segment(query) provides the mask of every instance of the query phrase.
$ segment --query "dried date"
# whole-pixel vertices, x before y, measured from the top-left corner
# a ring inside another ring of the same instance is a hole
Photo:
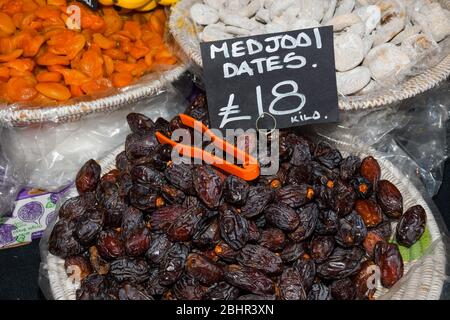
[[[75,182],[78,193],[81,194],[95,191],[100,180],[101,168],[98,163],[91,159],[85,163],[77,174]]]
[[[326,236],[314,235],[309,245],[309,250],[311,258],[317,263],[321,263],[325,261],[332,252],[335,245],[335,241],[333,236]]]
[[[317,267],[317,274],[324,279],[328,279],[332,280],[345,278],[355,273],[360,269],[361,261],[364,255],[364,251],[358,247],[355,247],[351,249],[344,249],[337,247],[328,259]]]
[[[258,216],[263,212],[265,208],[272,200],[273,194],[271,190],[264,186],[252,186],[249,190],[247,201],[244,206],[241,207],[241,214],[245,217],[250,219],[254,218]]]
[[[75,227],[75,223],[72,221],[68,221],[61,218],[56,224],[53,229],[49,239],[49,252],[54,255],[64,258],[82,253],[86,249],[74,238],[73,231]]]
[[[155,237],[151,242],[150,246],[145,255],[146,258],[149,263],[154,265],[158,265],[162,260],[167,252],[173,244],[168,238],[166,234],[156,235]]]
[[[180,216],[176,218],[167,230],[167,234],[170,240],[176,242],[183,242],[190,241],[197,225],[205,211],[200,207],[192,207],[187,210]]]
[[[295,230],[287,235],[292,241],[296,242],[300,242],[310,237],[314,231],[318,220],[319,210],[315,203],[311,203],[302,207],[297,210],[297,213],[300,219],[300,222],[296,230]]]
[[[135,257],[140,256],[147,252],[150,246],[150,231],[145,227],[141,227],[143,228],[138,228],[134,230],[126,237],[124,245],[125,247],[126,253],[128,256]]]
[[[367,234],[367,230],[363,220],[358,214],[353,213],[339,220],[339,225],[338,232],[336,236],[336,242],[340,245],[344,247],[348,247],[360,245],[362,244]]]
[[[381,209],[379,205],[375,201],[371,200],[357,200],[355,203],[355,210],[357,214],[361,217],[365,224],[367,228],[375,227],[383,221],[383,214]]]
[[[201,165],[194,168],[192,172],[193,180],[194,187],[196,191],[198,196],[208,208],[215,208],[219,205],[221,196],[222,196],[223,182],[221,177],[211,166],[205,165]]]
[[[350,156],[342,160],[342,161],[340,165],[340,178],[344,181],[348,181],[356,176],[359,172],[360,167],[362,162],[360,158],[356,156]]]
[[[259,271],[255,269],[247,267],[236,265],[228,265],[225,270],[224,276],[226,281],[230,284],[243,290],[248,291],[254,294],[269,294],[274,293],[274,285],[272,280]]]
[[[422,206],[417,205],[408,209],[402,216],[399,221],[397,225],[396,232],[396,239],[399,244],[407,247],[411,246],[419,240],[423,234],[425,230],[426,224],[426,215],[425,211]]]
[[[280,292],[280,296],[282,300],[307,300],[307,294],[304,289],[302,276],[298,270],[292,267],[288,267],[290,268],[285,268],[280,278],[280,282],[279,286]]]
[[[381,169],[379,165],[377,160],[370,156],[363,159],[360,168],[360,172],[361,176],[368,180],[372,185],[377,190],[377,186],[381,176]]]
[[[283,231],[279,229],[275,228],[269,228],[262,231],[261,236],[258,242],[258,244],[259,244],[265,247],[274,252],[280,251],[284,248],[286,241],[286,237]]]
[[[403,260],[397,245],[389,243],[383,242],[379,242],[375,245],[374,252],[374,260],[376,264],[380,267],[381,277],[381,282],[384,287],[390,288],[397,282],[402,278],[404,269]]]
[[[174,283],[179,279],[183,272],[185,265],[186,260],[189,253],[189,247],[184,244],[180,243],[175,243],[168,251],[161,262],[159,272],[160,281],[161,285],[166,286],[172,285]]]
[[[308,294],[308,300],[315,300],[322,301],[331,300],[331,291],[329,287],[322,283],[314,283],[312,287]]]
[[[386,180],[381,180],[378,184],[377,197],[378,203],[385,214],[389,217],[394,219],[398,219],[403,213],[403,198],[399,190],[390,182]]]
[[[112,262],[110,268],[110,274],[114,279],[120,283],[125,282],[142,283],[149,279],[149,271],[148,266],[143,259],[125,258],[121,258]]]
[[[155,128],[155,125],[153,121],[145,115],[137,113],[131,113],[127,115],[127,122],[132,132],[137,133],[150,133],[154,132]]]
[[[318,143],[314,152],[314,158],[319,162],[330,170],[338,167],[342,160],[342,156],[340,152],[336,149],[326,142],[323,141]]]
[[[300,222],[299,215],[290,207],[283,204],[280,203],[276,204],[272,204],[267,207],[264,211],[267,222],[276,227],[282,230],[287,231],[294,231],[298,226]]]
[[[331,294],[332,297],[337,300],[352,300],[354,299],[356,294],[356,290],[355,286],[353,282],[350,278],[343,278],[345,279],[341,279],[333,281],[330,286]]]
[[[193,277],[199,281],[203,284],[209,286],[221,281],[223,277],[223,271],[221,267],[216,263],[210,259],[203,255],[193,253],[188,256],[186,263],[186,272]]]
[[[101,231],[98,237],[97,244],[97,248],[102,258],[109,260],[115,259],[121,257],[125,255],[125,247],[119,232],[113,229]]]
[[[242,265],[256,269],[268,275],[273,275],[281,273],[283,268],[283,261],[279,256],[262,246],[258,245],[247,244],[246,246],[242,248],[242,249],[237,257],[237,261]]]
[[[220,225],[221,236],[227,244],[231,246],[235,250],[239,250],[246,244],[249,239],[249,230],[248,221],[237,212],[233,207],[224,205],[219,209],[220,215],[219,221]]]
[[[293,208],[297,208],[302,206],[306,204],[311,201],[314,197],[314,189],[310,186],[306,184],[299,184],[297,185],[292,185],[286,186],[277,190],[275,194],[275,200],[280,203],[287,205]]]
[[[168,206],[162,207],[150,214],[149,220],[151,227],[152,231],[160,231],[167,232],[170,227],[175,220],[180,217],[184,215],[187,209],[179,205]]]
[[[208,289],[204,296],[205,301],[206,300],[235,300],[238,298],[240,290],[237,288],[225,282],[219,282],[208,288]]]
[[[224,185],[224,199],[227,203],[238,206],[242,206],[246,202],[248,195],[249,191],[249,187],[248,183],[244,180],[240,178],[233,175],[231,175],[226,178]]]

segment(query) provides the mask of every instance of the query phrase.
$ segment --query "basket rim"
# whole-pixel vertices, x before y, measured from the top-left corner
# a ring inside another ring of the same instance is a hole
[[[342,111],[356,111],[380,108],[416,96],[433,88],[450,76],[450,53],[434,66],[429,68],[420,74],[411,77],[392,88],[377,91],[368,95],[358,96],[339,96],[339,109]],[[184,29],[180,25],[187,26],[189,23],[195,29],[193,22],[186,13],[192,4],[200,0],[180,0],[172,7],[169,22],[169,28],[175,40],[190,59],[194,62],[196,66],[202,70],[202,60],[200,51],[198,46],[193,45],[192,36]],[[436,0],[446,8],[450,10],[450,0]]]
[[[401,280],[395,287],[397,290],[392,299],[430,299],[435,300],[440,298],[445,279],[445,271],[447,259],[445,247],[439,227],[434,216],[434,211],[428,204],[414,185],[406,183],[402,183],[398,186],[404,197],[404,203],[410,202],[422,205],[425,209],[427,213],[427,224],[435,250],[435,255],[423,256],[423,260],[410,263],[405,262],[405,278],[409,277],[409,281],[405,287],[401,287]],[[72,283],[68,278],[64,266],[64,261],[65,260],[53,255],[47,250],[42,260],[46,262],[43,266],[41,263],[41,271],[48,280],[49,287],[53,298],[59,300],[74,300],[76,290],[80,283]],[[408,181],[406,176],[388,160],[380,157],[380,153],[371,148],[364,148],[361,152],[361,156],[370,154],[378,159],[382,170],[382,177],[389,180]],[[110,170],[115,168],[115,157],[124,150],[124,146],[121,146],[99,161],[102,168],[102,174]],[[386,294],[389,296],[389,290],[378,286],[376,295],[377,299],[384,299]],[[345,143],[333,142],[344,152],[348,152],[352,150],[353,146],[348,146],[346,151]],[[78,195],[75,186],[72,186],[68,193],[67,197],[72,197]],[[408,273],[407,271],[412,267],[418,268]]]

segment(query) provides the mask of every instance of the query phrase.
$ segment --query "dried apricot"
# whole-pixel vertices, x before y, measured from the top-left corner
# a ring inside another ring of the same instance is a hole
[[[10,61],[5,64],[7,67],[21,71],[32,71],[35,65],[35,63],[33,60],[29,59],[16,59]]]
[[[38,82],[57,82],[61,81],[62,77],[61,73],[48,71],[45,72],[41,72],[36,75],[36,78]]]
[[[52,99],[63,101],[68,100],[71,96],[69,89],[65,86],[59,83],[52,82],[48,82],[46,83],[38,83],[35,88],[38,91],[44,95]]]
[[[46,52],[37,58],[37,63],[40,65],[47,65],[45,66],[54,65],[69,65],[70,63],[70,59],[66,58],[68,57],[59,56],[49,52]]]
[[[103,76],[103,60],[101,55],[97,52],[95,50],[89,49],[83,55],[81,59],[80,70],[81,71],[87,75],[92,78],[99,78]]]
[[[75,85],[80,86],[88,81],[89,81],[89,77],[87,76],[83,73],[77,70],[71,69],[62,69],[58,71],[61,73],[64,78],[64,82],[68,85]]]
[[[104,32],[104,35],[108,37],[108,36],[113,34],[121,30],[123,25],[123,22],[119,15],[115,9],[111,7],[104,7],[103,10],[103,18],[105,22],[106,26],[106,28]]]
[[[76,32],[69,30],[63,31],[65,32],[60,32],[51,36],[47,42],[48,46],[48,52],[58,55],[64,55],[70,60],[74,59],[77,54],[84,48],[86,42],[84,36]]]
[[[98,46],[102,49],[110,49],[115,47],[115,42],[103,36],[103,35],[99,33],[95,33],[94,35],[93,33],[93,39],[94,43],[98,44]]]
[[[35,82],[32,78],[26,77],[28,78],[22,77],[13,77],[8,80],[7,86],[7,95],[10,101],[30,101],[37,96],[38,92],[35,88]]]
[[[127,58],[127,57],[126,53],[118,49],[108,49],[103,51],[103,54],[106,55],[115,60],[126,60]]]
[[[10,61],[16,59],[22,55],[23,51],[22,49],[16,49],[9,53],[1,54],[0,55],[0,62],[5,62]]]
[[[2,66],[0,66],[0,81],[6,81],[8,80],[10,76],[10,72],[8,67]]]
[[[11,16],[22,11],[23,9],[23,2],[20,0],[11,0],[9,1],[5,1],[5,2],[2,7],[2,11],[10,16]]]
[[[128,85],[132,82],[133,78],[131,74],[126,72],[120,72],[118,73],[113,73],[112,78],[112,82],[115,87],[123,87]]]
[[[83,92],[80,86],[74,85],[70,85],[70,90],[72,97],[79,97],[83,96],[84,93]]]
[[[114,71],[114,62],[109,56],[105,55],[103,55],[104,64],[105,68],[105,72],[108,76],[112,74]]]
[[[112,87],[112,84],[110,80],[105,78],[99,78],[101,79],[97,79],[91,80],[85,83],[81,86],[81,88],[86,94],[90,95],[98,93],[106,90],[107,89]]]

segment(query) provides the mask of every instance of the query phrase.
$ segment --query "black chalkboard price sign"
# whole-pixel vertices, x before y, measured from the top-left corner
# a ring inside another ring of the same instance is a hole
[[[202,43],[201,48],[204,78],[208,102],[211,127],[220,129],[243,128],[269,129],[294,127],[314,123],[336,122],[338,118],[338,100],[337,95],[332,27],[322,27],[310,29],[230,39],[226,40]]]

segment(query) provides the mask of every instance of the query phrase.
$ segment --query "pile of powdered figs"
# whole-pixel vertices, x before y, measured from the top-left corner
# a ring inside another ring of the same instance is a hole
[[[160,118],[154,122],[143,115],[134,113],[127,117],[132,132],[126,139],[125,150],[116,157],[116,168],[101,176],[101,167],[91,159],[81,168],[75,180],[79,196],[66,200],[59,210],[59,218],[49,238],[49,252],[64,259],[68,276],[78,275],[82,283],[76,294],[77,299],[146,299],[283,300],[372,299],[376,291],[373,276],[378,268],[382,287],[390,288],[403,277],[404,267],[397,243],[408,248],[423,235],[426,224],[426,212],[421,206],[403,208],[402,194],[391,182],[381,179],[381,170],[377,160],[370,156],[362,159],[356,156],[342,157],[341,153],[326,142],[314,142],[292,131],[281,132],[280,141],[280,168],[276,176],[262,176],[251,182],[223,173],[208,165],[174,164],[171,160],[171,147],[159,144],[155,136],[155,130],[168,135],[182,125],[178,117],[169,122]],[[207,124],[208,115],[205,96],[199,95],[185,113]]]
[[[443,40],[450,35],[450,11],[434,0],[284,0],[199,0],[190,9],[190,16],[197,26],[200,41],[212,41],[247,36],[326,26],[333,26],[338,90],[343,95],[364,95],[397,82],[432,62],[430,58],[436,55],[445,46]]]

